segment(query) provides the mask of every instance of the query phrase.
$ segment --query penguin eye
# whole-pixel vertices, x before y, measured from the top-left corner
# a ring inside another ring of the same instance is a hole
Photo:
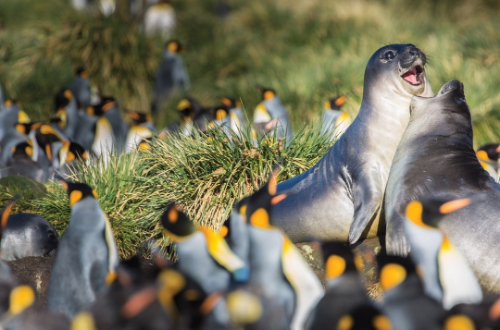
[[[395,58],[396,55],[395,52],[391,51],[387,51],[384,55],[384,59],[388,61],[390,61]]]

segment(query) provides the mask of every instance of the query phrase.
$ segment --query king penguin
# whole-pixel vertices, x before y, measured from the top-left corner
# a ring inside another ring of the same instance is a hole
[[[388,256],[382,252],[377,257],[377,261],[379,265],[379,272],[380,284],[384,293],[382,308],[384,312],[389,318],[394,329],[417,330],[442,330],[440,323],[444,317],[445,312],[440,303],[425,295],[421,279],[417,273],[414,265],[409,257]]]
[[[152,108],[152,112],[159,112],[164,101],[167,100],[172,91],[176,89],[189,90],[189,78],[182,59],[178,53],[187,49],[176,40],[170,40],[166,45],[162,60],[155,74],[153,93],[154,93],[154,102]]]
[[[249,226],[250,250],[250,257],[249,262],[251,271],[249,284],[261,289],[265,298],[273,298],[285,306],[285,311],[290,322],[290,326],[292,330],[304,329],[308,318],[312,310],[323,296],[324,292],[322,285],[314,273],[303,259],[300,253],[282,230],[272,225],[271,206],[277,204],[287,196],[283,194],[277,195],[277,181],[279,170],[277,166],[273,171],[269,181],[260,189],[248,198],[246,210],[246,218]]]
[[[239,282],[245,282],[248,280],[249,270],[247,265],[232,252],[222,236],[211,229],[204,227],[198,228],[180,209],[178,205],[174,203],[170,203],[161,218],[161,222],[163,226],[163,232],[171,241],[175,243],[176,251],[179,259],[175,264],[176,268],[193,279],[200,284],[203,289],[207,294],[211,294],[217,291],[226,291],[232,281]]]
[[[152,138],[153,134],[156,130],[154,126],[152,116],[148,114],[132,111],[127,111],[130,117],[134,123],[128,131],[126,140],[125,145],[125,152],[128,153],[132,151],[136,151],[143,140],[147,140]]]
[[[338,324],[342,316],[348,313],[356,307],[372,305],[368,297],[359,272],[362,270],[362,261],[359,256],[354,256],[349,246],[341,243],[333,242],[322,243],[322,248],[325,265],[326,293],[324,297],[320,300],[312,314],[313,318],[311,329],[319,330],[328,328],[331,324]]]
[[[115,270],[119,262],[117,249],[110,223],[98,203],[96,191],[84,183],[73,183],[60,180],[68,193],[71,209],[71,217],[68,225],[60,240],[51,273],[48,290],[47,305],[49,310],[62,313],[71,319],[83,308],[95,301],[97,295],[106,291],[107,285],[113,281],[116,275]]]
[[[69,86],[69,88],[76,100],[79,109],[84,109],[91,104],[91,96],[90,83],[88,77],[88,73],[84,67],[81,67],[76,70],[75,75]]]
[[[496,182],[498,182],[500,174],[499,156],[500,156],[500,143],[491,143],[482,146],[477,150],[476,155],[480,163],[487,172],[493,177]]]
[[[266,134],[276,132],[275,138],[286,138],[286,143],[290,143],[293,137],[291,124],[290,122],[288,113],[281,101],[275,90],[257,85],[262,95],[262,101],[257,106],[254,112],[254,124],[259,132]]]
[[[432,197],[410,202],[406,209],[406,219],[404,223],[404,229],[411,248],[411,255],[416,264],[423,272],[423,279],[425,291],[429,296],[441,303],[447,310],[460,303],[471,304],[482,302],[483,296],[477,279],[468,264],[465,258],[449,240],[445,234],[437,227],[441,219],[447,214],[465,207],[481,197],[465,198],[452,200]]]
[[[346,102],[346,96],[342,96],[331,99],[325,103],[325,107],[323,115],[322,120],[321,134],[328,134],[332,140],[338,138],[348,127],[352,122],[351,118],[349,116],[346,112],[341,110],[341,106]]]
[[[17,145],[12,149],[12,153],[11,157],[7,160],[5,168],[1,170],[0,177],[6,177],[10,176],[19,175],[24,176],[38,182],[43,182],[44,178],[44,172],[42,167],[38,163],[34,161],[33,156],[33,146],[30,140],[25,141],[27,142],[22,142]]]
[[[170,203],[161,218],[164,235],[175,243],[178,260],[174,265],[177,270],[194,280],[203,290],[207,295],[215,297],[228,290],[232,283],[243,283],[248,280],[249,272],[248,266],[232,252],[221,235],[209,228],[203,227],[197,228],[175,203]],[[218,301],[212,312],[212,328],[224,328],[230,323],[225,301]]]
[[[230,126],[233,131],[236,135],[241,137],[242,133],[246,128],[246,120],[244,112],[243,112],[241,100],[225,97],[221,97],[221,102],[229,108],[230,120]]]
[[[56,109],[56,117],[60,119],[58,126],[62,129],[64,136],[69,139],[74,139],[76,129],[78,125],[78,106],[73,94],[70,89],[62,89],[55,95],[54,100],[55,105]]]

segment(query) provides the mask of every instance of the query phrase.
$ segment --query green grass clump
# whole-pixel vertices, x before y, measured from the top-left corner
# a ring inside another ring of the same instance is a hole
[[[148,239],[159,240],[164,247],[168,240],[161,236],[159,218],[168,202],[177,201],[192,219],[200,224],[218,229],[221,222],[229,216],[234,202],[256,190],[268,179],[273,166],[280,162],[281,168],[279,180],[285,180],[300,173],[314,164],[325,154],[333,143],[327,136],[319,134],[318,130],[304,129],[296,134],[295,138],[286,146],[281,142],[262,137],[254,146],[247,133],[241,138],[226,135],[219,130],[211,130],[206,135],[200,134],[193,138],[180,135],[171,135],[164,139],[154,139],[149,150],[112,157],[106,167],[101,159],[94,164],[69,175],[68,179],[77,182],[85,182],[97,191],[99,203],[111,222],[120,255],[126,257],[133,255]],[[26,183],[20,184],[15,182],[12,187],[0,184],[0,201],[5,202],[16,193],[20,193],[22,202],[17,204],[16,212],[33,212],[47,219],[60,233],[64,230],[71,216],[71,211],[66,191],[58,182],[50,181],[42,189],[43,193],[33,197],[33,189],[18,188],[28,185],[42,186],[21,177]]]

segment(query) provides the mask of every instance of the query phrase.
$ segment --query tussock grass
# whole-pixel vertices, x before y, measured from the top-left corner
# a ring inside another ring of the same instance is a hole
[[[468,0],[451,1],[343,0],[338,1],[258,0],[247,2],[231,1],[233,11],[224,19],[214,16],[215,0],[174,0],[178,22],[174,37],[188,45],[189,51],[183,55],[191,80],[190,94],[206,105],[219,104],[218,95],[241,98],[249,119],[261,96],[254,86],[256,82],[275,89],[290,113],[297,139],[286,147],[277,142],[260,141],[254,149],[248,138],[234,141],[215,131],[194,139],[180,136],[155,141],[151,150],[142,154],[113,157],[110,166],[102,171],[99,164],[72,175],[72,179],[89,183],[97,189],[101,205],[112,221],[121,254],[130,255],[144,239],[159,237],[157,220],[166,202],[173,199],[178,200],[195,221],[215,227],[227,216],[234,201],[256,189],[266,179],[271,166],[282,158],[281,180],[292,177],[313,165],[332,145],[315,132],[326,99],[341,94],[349,95],[344,109],[355,117],[362,99],[364,70],[367,60],[376,49],[388,43],[407,42],[415,44],[429,56],[428,76],[435,92],[448,80],[458,79],[464,82],[467,99],[472,111],[476,146],[487,142],[500,140],[500,36],[499,3],[491,0],[476,1]],[[149,110],[153,73],[160,60],[164,40],[142,36],[137,21],[117,17],[107,18],[91,13],[77,13],[70,9],[67,0],[18,0],[0,2],[0,81],[6,95],[22,100],[25,111],[35,120],[48,118],[52,111],[53,93],[70,82],[74,69],[83,64],[87,65],[92,83],[100,88],[102,93],[114,95],[126,107],[144,111]],[[70,212],[65,193],[56,183],[48,183],[36,197],[21,197],[17,209],[36,212],[49,219],[60,231],[64,228]],[[179,118],[174,106],[183,95],[179,93],[174,95],[155,118],[158,129]],[[16,184],[0,185],[0,201],[7,200],[16,190]]]
[[[151,149],[137,153],[127,154],[112,157],[106,168],[100,159],[94,164],[69,175],[68,180],[86,183],[97,190],[99,203],[111,222],[121,257],[133,255],[149,238],[160,242],[164,248],[168,241],[161,234],[159,218],[168,202],[174,200],[180,203],[192,219],[203,225],[218,229],[221,222],[229,216],[234,202],[258,189],[268,178],[273,166],[280,161],[281,167],[280,180],[288,179],[310,167],[322,157],[334,142],[314,129],[304,129],[285,147],[282,142],[264,138],[253,145],[247,133],[241,138],[227,136],[218,129],[192,138],[181,135],[171,135],[166,140],[156,139],[152,141]],[[64,230],[71,216],[71,211],[66,191],[58,182],[50,181],[40,188],[42,193],[32,196],[34,182],[19,177],[25,184],[14,182],[12,186],[0,185],[0,201],[5,202],[17,192],[22,196],[15,211],[33,212],[40,215],[52,223],[60,233]]]

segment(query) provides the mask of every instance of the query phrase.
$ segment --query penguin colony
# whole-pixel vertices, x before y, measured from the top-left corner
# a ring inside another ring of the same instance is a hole
[[[165,201],[165,208],[158,224],[175,248],[177,260],[173,262],[164,258],[156,245],[152,248],[154,271],[146,273],[140,268],[139,255],[120,262],[111,224],[98,202],[96,192],[89,184],[66,181],[64,175],[100,158],[105,162],[113,154],[136,152],[148,147],[152,138],[167,138],[173,131],[189,136],[215,127],[237,137],[247,125],[241,100],[221,96],[221,105],[206,108],[191,96],[183,99],[176,105],[180,120],[157,132],[150,114],[127,110],[133,125],[128,128],[117,99],[92,93],[87,70],[79,67],[71,84],[55,94],[55,115],[46,122],[32,123],[18,100],[4,100],[0,85],[0,177],[23,175],[37,181],[58,180],[67,192],[72,212],[68,227],[61,237],[47,221],[34,214],[10,214],[17,197],[6,203],[1,214],[0,233],[2,260],[13,260],[29,256],[55,256],[49,284],[46,306],[38,300],[34,288],[19,283],[5,262],[0,261],[0,328],[5,329],[69,329],[73,330],[122,329],[372,329],[380,330],[433,329],[455,330],[500,329],[499,277],[477,270],[473,244],[467,244],[456,238],[454,220],[462,220],[467,211],[485,207],[491,191],[498,191],[500,144],[488,144],[473,152],[471,138],[459,153],[473,153],[467,160],[481,172],[471,176],[489,183],[465,194],[420,193],[406,200],[404,191],[388,199],[396,189],[408,189],[403,178],[415,168],[400,162],[416,154],[411,142],[429,134],[413,121],[403,136],[388,177],[388,190],[383,194],[386,216],[396,213],[396,201],[401,204],[399,231],[388,228],[387,241],[407,244],[384,247],[376,255],[382,298],[376,301],[369,297],[362,276],[367,255],[354,254],[347,241],[317,241],[313,234],[307,238],[322,248],[325,284],[315,275],[276,218],[278,206],[298,193],[296,189],[280,189],[277,183],[278,165],[262,188],[234,204],[233,211],[218,231],[193,223],[175,201]],[[254,112],[252,134],[290,141],[293,135],[288,114],[275,89],[257,85],[262,98]],[[189,79],[180,54],[186,48],[177,41],[169,41],[155,78],[153,112],[157,112],[174,89],[189,89]],[[464,123],[452,121],[450,129],[463,129],[452,125],[470,125],[470,114],[461,82],[450,81],[441,88],[437,96],[411,97],[412,119],[421,108],[438,109],[460,115]],[[341,108],[347,97],[339,96],[326,102],[320,131],[333,139],[348,130],[356,133],[357,126]],[[419,62],[404,69],[401,75],[410,85],[419,86],[426,56],[412,45],[388,45],[392,50],[375,59],[388,63],[398,56],[394,49],[418,55]],[[159,17],[159,11],[174,12],[165,0],[149,8],[152,22]],[[145,25],[146,31],[164,33],[175,26],[175,16],[173,22]],[[100,1],[101,10],[106,14],[114,11],[114,1]],[[75,0],[73,6],[82,9],[89,3]],[[489,242],[475,242],[482,248]],[[439,141],[445,146],[448,136]]]

